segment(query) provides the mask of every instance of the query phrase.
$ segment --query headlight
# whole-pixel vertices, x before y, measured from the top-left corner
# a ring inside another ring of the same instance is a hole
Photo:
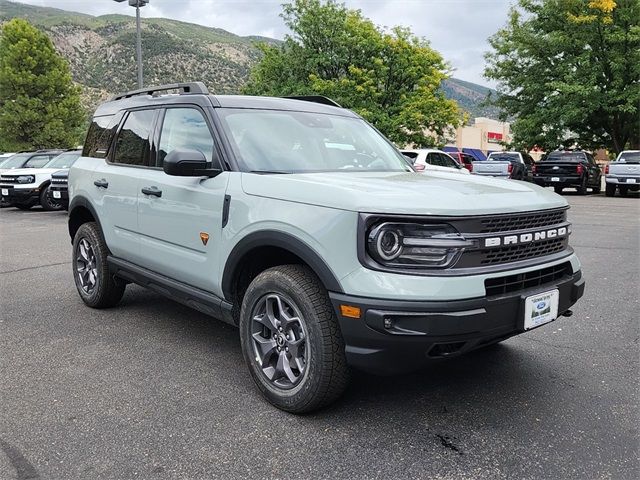
[[[476,241],[466,239],[449,224],[430,224],[408,223],[385,222],[374,226],[367,233],[367,250],[372,259],[383,266],[390,267],[415,269],[420,268],[446,268],[455,264],[465,248],[476,246]]]
[[[34,183],[35,179],[35,177],[31,175],[25,175],[21,176],[18,176],[17,179],[18,183],[21,184],[25,184]]]

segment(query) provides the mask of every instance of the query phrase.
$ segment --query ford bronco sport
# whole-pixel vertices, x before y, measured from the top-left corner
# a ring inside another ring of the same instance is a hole
[[[531,184],[440,172],[419,175],[412,171],[396,148],[359,116],[322,97],[278,98],[210,95],[203,83],[190,83],[143,89],[118,96],[97,108],[82,153],[69,172],[69,231],[72,241],[73,276],[81,299],[92,308],[112,307],[119,302],[128,283],[133,282],[239,327],[242,353],[257,387],[272,404],[291,412],[308,412],[334,401],[346,387],[351,367],[382,373],[414,370],[430,359],[456,355],[503,340],[568,314],[585,289],[579,261],[568,243],[567,203],[562,197]]]

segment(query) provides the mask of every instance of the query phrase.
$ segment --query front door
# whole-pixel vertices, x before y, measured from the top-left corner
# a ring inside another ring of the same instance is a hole
[[[210,126],[203,111],[194,106],[182,106],[165,109],[156,140],[158,146],[155,168],[140,172],[138,196],[138,218],[143,266],[159,273],[207,291],[214,291],[218,281],[219,248],[222,230],[222,214],[229,173],[225,172],[213,178],[201,177],[179,177],[166,175],[162,169],[164,157],[175,149],[188,149],[201,151],[214,168],[219,168],[219,157]]]

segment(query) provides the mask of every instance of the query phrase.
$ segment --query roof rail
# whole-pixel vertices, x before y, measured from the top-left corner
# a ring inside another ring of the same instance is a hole
[[[113,101],[140,95],[152,95],[158,92],[170,90],[180,90],[180,94],[203,94],[208,95],[209,91],[203,82],[187,82],[185,83],[179,83],[148,87],[119,94],[114,96],[109,100]]]
[[[327,97],[319,95],[302,95],[298,96],[286,96],[282,98],[292,99],[310,102],[322,104],[342,108],[338,103],[331,99]]]

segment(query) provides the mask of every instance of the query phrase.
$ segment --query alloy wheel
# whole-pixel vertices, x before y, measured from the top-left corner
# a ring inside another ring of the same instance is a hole
[[[86,238],[82,238],[79,242],[77,247],[76,270],[80,285],[82,289],[86,294],[90,295],[96,287],[97,281],[97,270],[96,257],[92,245]]]
[[[265,376],[274,386],[283,389],[290,389],[297,385],[303,378],[309,361],[309,351],[305,324],[304,320],[297,307],[293,302],[276,293],[270,293],[261,298],[254,309],[251,321],[250,332],[255,360]]]

